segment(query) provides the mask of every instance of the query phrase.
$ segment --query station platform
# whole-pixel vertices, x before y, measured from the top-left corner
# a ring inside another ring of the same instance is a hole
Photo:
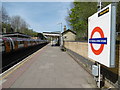
[[[2,77],[2,88],[96,88],[96,84],[92,76],[86,71],[70,56],[65,52],[63,52],[59,49],[61,48],[56,46],[52,46],[49,44],[47,45],[30,56],[14,67],[10,70],[4,73]]]

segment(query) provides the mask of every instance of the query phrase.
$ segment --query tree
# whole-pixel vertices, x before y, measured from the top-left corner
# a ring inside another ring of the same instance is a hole
[[[26,20],[25,22],[22,18],[20,21],[21,22],[20,25],[20,32],[24,33],[26,28],[28,28],[28,24],[26,22]]]
[[[20,24],[21,22],[20,21],[21,17],[19,16],[12,16],[11,19],[11,24],[12,28],[16,31],[14,32],[18,32],[20,29]]]
[[[117,7],[117,20],[116,18],[117,22],[117,30],[115,31],[120,32],[120,2],[118,2]],[[120,40],[120,34],[118,34],[117,39],[118,40]]]
[[[68,12],[69,15],[66,20],[67,20],[67,21],[72,28],[72,30],[76,31],[77,34],[76,39],[77,40],[86,39],[87,41],[88,31],[87,33],[88,29],[88,17],[89,17],[95,13],[96,11],[97,13],[97,2],[75,2],[73,3],[74,7],[70,10],[69,14]],[[120,1],[117,6],[117,31],[119,31],[120,33]],[[104,7],[108,5],[109,4],[111,3],[109,2],[103,2],[102,5],[103,3],[102,7]]]
[[[74,2],[74,4],[73,2],[74,6],[70,11],[72,12],[69,14],[69,18],[68,22],[70,22],[70,26],[72,26],[72,28],[75,32],[76,30],[77,35],[76,39],[79,40],[82,38],[87,38],[87,33],[88,29],[87,31],[88,23],[88,17],[90,16],[97,11],[97,6],[96,8],[97,3],[93,2]]]
[[[19,32],[24,33],[25,31],[28,27],[28,25],[24,19],[23,19],[19,16],[12,16],[11,20],[11,24],[12,28],[16,31],[14,32]]]
[[[2,13],[2,20],[1,21],[3,22],[1,23],[2,24],[2,30],[5,29],[6,30],[6,32],[11,32],[10,18],[6,10],[2,5],[1,10],[0,12]],[[3,31],[2,31],[3,32]]]
[[[1,10],[2,14],[2,22],[8,24],[10,24],[10,18],[5,8],[2,6],[2,10],[1,8],[2,12]]]
[[[2,12],[2,30],[6,30],[7,33],[14,32],[18,32],[33,36],[37,36],[37,32],[33,31],[33,30],[28,28],[29,25],[27,24],[25,20],[21,18],[22,17],[18,15],[10,17],[9,16],[5,8],[3,6],[2,9],[0,12]]]
[[[117,7],[117,32],[120,32],[120,2],[118,2]]]

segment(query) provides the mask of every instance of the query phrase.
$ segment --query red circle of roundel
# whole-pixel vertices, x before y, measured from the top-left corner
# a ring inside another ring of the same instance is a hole
[[[92,44],[92,42],[90,45],[92,50],[95,55],[98,55],[102,53],[100,52],[102,52],[104,48],[104,44],[101,44],[99,49],[97,50],[95,50]],[[95,27],[92,32],[91,34],[91,38],[90,36],[91,40],[95,32],[98,32],[100,34],[101,38],[104,38],[104,34],[101,28],[99,27]]]

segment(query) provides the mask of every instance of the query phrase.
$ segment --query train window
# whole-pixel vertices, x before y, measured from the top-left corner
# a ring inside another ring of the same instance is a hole
[[[5,49],[5,45],[3,41],[2,42],[2,50],[4,53]]]
[[[31,44],[30,40],[29,42],[28,40],[28,46],[32,45]]]
[[[0,52],[4,52],[5,50],[5,45],[3,41],[0,41]]]
[[[18,46],[19,48],[24,47],[24,41],[18,41]]]

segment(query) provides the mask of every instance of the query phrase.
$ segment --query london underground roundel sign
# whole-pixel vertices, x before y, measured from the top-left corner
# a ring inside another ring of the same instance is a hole
[[[88,57],[108,67],[114,67],[115,65],[115,28],[116,30],[115,25],[116,25],[115,22],[115,11],[116,10],[112,11],[113,10],[115,6],[112,4],[109,5],[96,13],[90,17],[88,19]]]
[[[91,49],[95,55],[97,55],[101,54],[104,48],[104,44],[107,44],[107,38],[104,37],[104,33],[100,27],[95,27],[91,34],[89,41]],[[100,44],[100,48],[97,50],[95,50],[92,43]],[[100,38],[93,38],[93,36],[97,31],[100,35]]]

